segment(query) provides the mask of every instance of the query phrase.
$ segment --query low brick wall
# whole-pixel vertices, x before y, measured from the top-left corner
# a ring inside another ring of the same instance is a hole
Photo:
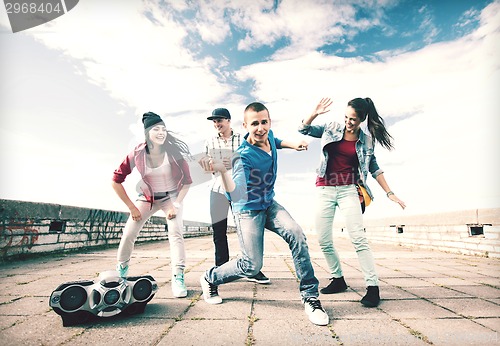
[[[128,217],[128,213],[106,210],[82,208],[52,204],[38,203],[0,199],[0,261],[19,256],[41,253],[55,253],[101,246],[118,246],[123,228]],[[473,255],[500,258],[500,209],[477,209],[457,212],[367,220],[364,225],[370,241]],[[164,218],[153,216],[145,225],[136,242],[168,240],[167,229]],[[185,238],[213,234],[209,224],[184,220]],[[342,222],[335,222],[334,229],[343,231],[345,227]],[[234,227],[229,226],[228,232],[234,232]],[[340,232],[343,236],[348,237],[347,232]]]
[[[82,208],[52,204],[38,203],[0,199],[0,260],[4,260],[25,255],[41,253],[54,253],[101,246],[118,246],[123,229],[128,217],[128,213],[114,211]],[[159,241],[168,239],[167,226],[163,217],[153,216],[146,223],[139,235],[137,242]],[[212,230],[209,224],[189,221],[184,221],[185,237],[192,237],[212,234]],[[230,231],[235,231],[231,227]]]
[[[476,209],[456,212],[389,218],[371,220],[366,218],[364,224],[369,240],[373,242],[391,243],[406,246],[472,255],[500,258],[500,209]],[[334,228],[345,230],[343,223],[335,223]],[[347,232],[342,232],[343,236],[348,236]]]

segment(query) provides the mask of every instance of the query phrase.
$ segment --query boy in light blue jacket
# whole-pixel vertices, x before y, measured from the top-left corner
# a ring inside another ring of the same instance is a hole
[[[264,230],[266,228],[281,236],[290,246],[298,279],[301,298],[310,321],[318,325],[328,325],[329,317],[322,307],[318,298],[319,294],[318,288],[319,282],[314,273],[309,254],[306,238],[301,228],[284,208],[274,200],[274,188],[277,170],[277,149],[290,148],[298,151],[307,150],[307,142],[292,143],[275,138],[271,129],[271,120],[267,109],[263,104],[255,102],[247,106],[244,113],[244,126],[248,133],[233,159],[233,172],[231,177],[222,162],[209,159],[202,163],[206,171],[220,171],[227,197],[232,201],[234,217],[241,248],[242,256],[217,267],[213,267],[200,276],[204,300],[210,304],[219,304],[223,302],[218,293],[218,286],[244,277],[251,277],[259,272],[263,264]]]

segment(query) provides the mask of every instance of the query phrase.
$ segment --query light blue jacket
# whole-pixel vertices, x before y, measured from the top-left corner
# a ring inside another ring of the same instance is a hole
[[[328,158],[328,154],[324,147],[330,143],[342,140],[344,132],[345,126],[346,125],[334,122],[322,125],[307,125],[302,123],[299,127],[298,131],[303,134],[317,138],[321,138],[321,144],[322,152],[320,164],[316,172],[320,177],[324,177],[326,173]],[[373,195],[366,182],[368,173],[371,173],[372,177],[375,178],[383,172],[378,165],[374,153],[374,142],[371,136],[360,130],[358,141],[356,143],[356,151],[359,163],[359,175],[362,182],[371,198],[373,199]]]
[[[248,134],[245,135],[245,139],[233,155],[232,161],[233,165],[233,170],[232,177],[235,183],[235,190],[230,193],[225,194],[232,203],[232,208],[233,212],[239,212],[247,210],[265,210],[271,205],[274,197],[274,185],[276,180],[277,166],[277,149],[281,149],[281,140],[274,137],[272,130],[269,130],[268,137],[271,148],[271,153],[268,153],[258,147],[247,142]]]

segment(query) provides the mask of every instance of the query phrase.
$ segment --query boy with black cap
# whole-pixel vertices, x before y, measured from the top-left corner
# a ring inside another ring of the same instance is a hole
[[[220,173],[214,171],[211,185],[210,198],[210,210],[213,233],[213,240],[215,248],[215,265],[219,266],[229,261],[229,251],[227,237],[227,217],[230,206],[220,177]],[[241,144],[241,137],[239,133],[234,133],[231,127],[231,116],[229,112],[226,108],[215,108],[207,120],[213,120],[213,125],[218,134],[206,140],[205,145],[205,154],[210,157],[222,161],[227,169],[231,171],[231,159],[232,155]],[[257,275],[247,278],[247,280],[262,284],[267,284],[271,282],[261,271]]]

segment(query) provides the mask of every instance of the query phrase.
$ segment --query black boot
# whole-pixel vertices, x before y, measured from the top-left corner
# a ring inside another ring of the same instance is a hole
[[[364,306],[369,307],[374,307],[378,306],[380,301],[379,288],[378,286],[368,286],[366,295],[361,299],[361,302]]]
[[[323,294],[330,294],[339,293],[344,291],[347,289],[347,285],[344,279],[344,277],[339,277],[341,278],[332,278],[330,284],[319,291]]]

